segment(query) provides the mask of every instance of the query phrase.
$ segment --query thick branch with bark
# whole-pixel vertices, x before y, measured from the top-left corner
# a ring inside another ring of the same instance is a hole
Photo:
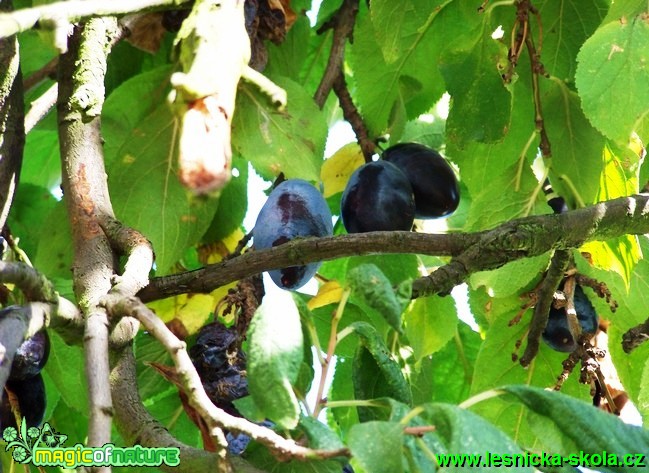
[[[101,0],[73,0],[40,5],[32,8],[21,9],[11,13],[0,14],[0,37],[7,37],[31,29],[38,23],[41,28],[49,28],[54,29],[87,18],[103,16],[121,15],[139,11],[144,11],[164,7],[179,7],[191,2],[179,0],[113,0],[109,2]]]
[[[18,42],[14,34],[0,39],[0,230],[4,228],[17,184],[22,162],[25,139],[24,118],[24,102],[22,80],[19,62]],[[12,6],[12,1],[0,1],[0,11],[10,10]]]
[[[429,276],[413,281],[413,298],[448,292],[474,272],[495,269],[515,260],[539,255],[551,250],[577,248],[587,241],[606,240],[628,234],[649,234],[649,194],[639,194],[633,196],[620,198],[558,215],[542,215],[513,220],[491,230],[472,233],[434,234],[421,234],[409,232],[379,232],[297,240],[270,249],[246,253],[235,258],[197,270],[153,279],[138,295],[146,302],[191,292],[206,293],[231,282],[270,270],[349,256],[388,253],[410,253],[454,257],[449,264],[438,269]]]
[[[89,446],[101,446],[111,440],[112,406],[110,395],[108,351],[108,318],[105,310],[99,306],[99,299],[110,291],[115,267],[114,256],[109,242],[98,221],[98,215],[113,216],[104,168],[99,116],[104,95],[103,79],[106,68],[106,61],[110,39],[118,33],[116,19],[95,19],[76,29],[70,40],[68,53],[62,56],[59,65],[59,99],[58,103],[59,137],[62,165],[62,182],[73,238],[74,253],[73,276],[75,294],[86,319],[84,342],[90,405]]]

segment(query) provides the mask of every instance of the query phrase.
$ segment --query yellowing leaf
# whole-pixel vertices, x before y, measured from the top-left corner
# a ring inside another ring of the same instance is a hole
[[[231,253],[237,247],[238,243],[242,240],[245,235],[240,229],[237,229],[221,241],[201,246],[199,249],[199,258],[202,264],[214,264],[222,261],[224,257]]]
[[[610,142],[604,147],[603,158],[605,166],[600,178],[600,187],[597,200],[604,201],[619,197],[631,195],[638,192],[639,186],[638,172],[643,150],[642,144],[637,136],[634,136],[626,148],[620,148]],[[637,262],[642,258],[642,254],[637,237],[633,235],[626,235],[619,238],[604,242],[598,241],[590,242],[582,246],[580,250],[584,253],[588,253],[587,258],[595,267],[616,272],[622,277],[628,290],[633,269]]]
[[[637,237],[634,235],[626,235],[622,237],[604,242],[599,241],[595,241],[584,244],[579,250],[583,253],[588,253],[587,259],[593,266],[618,273],[624,281],[628,292],[630,285],[630,279],[634,267],[641,258],[642,260],[642,254]]]
[[[337,281],[329,281],[320,287],[317,294],[307,302],[307,307],[312,310],[328,305],[337,303],[341,300],[343,289]]]
[[[237,284],[233,283],[219,288],[209,294],[185,294],[171,298],[153,302],[147,305],[166,323],[174,319],[179,319],[190,335],[196,333],[202,326],[206,324],[214,312],[216,306],[227,294],[229,289]]]
[[[364,164],[365,162],[361,149],[357,143],[349,143],[341,148],[332,156],[323,163],[321,170],[321,177],[324,187],[324,197],[327,198],[344,190],[350,177],[354,170]]]

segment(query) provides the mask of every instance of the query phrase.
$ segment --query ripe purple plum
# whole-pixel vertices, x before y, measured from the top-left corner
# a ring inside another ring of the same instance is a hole
[[[31,378],[39,374],[47,361],[50,349],[50,343],[48,334],[45,330],[41,330],[31,337],[26,339],[19,347],[15,354],[13,361],[9,379],[14,380],[21,380]]]
[[[543,339],[547,345],[554,350],[562,352],[573,352],[577,347],[577,342],[570,332],[565,308],[556,309],[552,307],[549,313],[549,317],[547,325],[542,335]],[[575,310],[583,333],[594,334],[597,330],[599,321],[597,314],[592,304],[584,292],[581,286],[575,285],[574,300]]]
[[[386,161],[377,161],[364,164],[353,172],[343,193],[341,203],[341,216],[345,227],[348,233],[361,233],[375,231],[392,231],[399,230],[408,231],[412,229],[415,212],[415,202],[412,188],[405,174],[395,165]]]
[[[330,236],[333,232],[331,212],[323,196],[312,184],[300,179],[290,179],[279,184],[271,193],[259,214],[253,230],[254,247],[258,249],[266,249],[284,244],[297,238]],[[300,288],[310,280],[318,270],[320,263],[313,263],[306,265],[300,265],[269,271],[270,277],[278,287],[291,290]]]
[[[382,159],[395,165],[406,175],[413,189],[415,204],[415,218],[430,219],[448,216],[457,209],[460,199],[460,194],[458,182],[453,170],[446,160],[435,150],[424,145],[416,143],[400,143],[386,149],[382,154]]]

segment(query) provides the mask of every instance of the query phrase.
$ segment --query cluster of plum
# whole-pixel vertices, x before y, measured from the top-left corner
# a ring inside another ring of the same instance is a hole
[[[241,416],[232,402],[249,394],[246,373],[246,357],[240,346],[241,340],[240,336],[234,327],[229,328],[218,322],[213,322],[201,328],[195,344],[190,348],[189,353],[206,392],[213,404],[234,416]],[[228,432],[226,438],[228,442],[228,450],[235,455],[240,455],[245,450],[251,439],[247,435]],[[270,422],[266,422],[261,425],[272,426]]]
[[[0,406],[0,431],[8,427],[17,428],[16,419],[10,402],[9,393],[13,395],[17,401],[20,412],[28,427],[36,427],[42,422],[46,406],[46,398],[44,381],[40,372],[46,363],[49,355],[50,343],[46,330],[41,330],[23,342],[15,353],[10,374],[3,391]]]
[[[453,170],[445,159],[435,150],[417,143],[401,143],[385,149],[380,160],[367,163],[357,169],[350,178],[341,199],[341,216],[346,230],[350,233],[359,233],[377,231],[411,230],[415,218],[428,219],[448,216],[458,208],[460,197],[458,182]]]
[[[240,348],[241,339],[237,331],[233,328],[228,328],[218,322],[213,322],[202,327],[194,344],[189,351],[190,357],[201,379],[204,388],[214,405],[233,415],[240,415],[233,405],[233,401],[249,394],[246,373],[246,355]]]
[[[448,216],[458,207],[460,196],[458,182],[453,170],[444,158],[432,148],[416,143],[402,143],[388,148],[382,153],[381,160],[363,165],[352,174],[343,194],[341,204],[341,215],[343,223],[349,233],[376,231],[411,230],[415,218],[427,219]],[[271,248],[301,237],[321,237],[331,235],[333,231],[330,211],[321,193],[311,183],[298,179],[291,179],[281,183],[273,190],[259,214],[253,232],[254,244],[257,249]],[[295,266],[268,272],[276,285],[284,289],[299,289],[317,272],[320,263],[312,263],[308,265]]]
[[[548,322],[542,336],[545,343],[554,350],[561,352],[573,352],[577,347],[577,342],[570,331],[565,307],[561,308],[551,307]],[[584,292],[581,286],[575,284],[574,297],[574,303],[576,314],[583,334],[593,334],[597,331],[599,322],[597,314],[592,304]]]

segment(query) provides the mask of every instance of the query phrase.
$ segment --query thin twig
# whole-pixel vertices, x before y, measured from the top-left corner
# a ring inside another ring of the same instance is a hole
[[[32,106],[25,116],[25,133],[29,133],[49,112],[53,108],[56,103],[58,95],[58,83],[55,83],[37,99],[32,102]]]
[[[23,85],[25,90],[27,91],[39,84],[42,81],[49,77],[54,78],[58,67],[59,56],[56,56],[41,68],[34,72],[29,76],[24,79]]]
[[[532,361],[538,352],[542,334],[546,327],[549,318],[549,314],[553,299],[553,296],[570,262],[571,253],[565,250],[557,250],[554,254],[551,261],[550,266],[537,292],[537,302],[529,329],[526,348],[520,360],[520,364],[525,367],[529,366]]]
[[[356,136],[364,156],[366,162],[371,162],[376,148],[376,143],[369,137],[369,133],[363,119],[354,104],[346,84],[343,71],[341,69],[333,84],[333,89],[339,100],[339,103],[343,113],[344,118],[349,122]]]
[[[321,410],[326,404],[326,400],[324,396],[324,390],[328,373],[333,359],[334,353],[337,343],[337,329],[345,308],[346,304],[351,293],[350,289],[346,289],[343,293],[340,301],[331,321],[330,334],[326,356],[321,365],[321,371],[320,382],[318,388],[316,400],[316,405],[312,416],[317,418]]]
[[[336,79],[342,70],[346,40],[352,36],[356,16],[359,6],[359,0],[343,0],[341,7],[328,22],[319,29],[319,34],[330,28],[333,28],[333,40],[327,66],[317,90],[314,96],[314,100],[319,107],[323,107]]]

